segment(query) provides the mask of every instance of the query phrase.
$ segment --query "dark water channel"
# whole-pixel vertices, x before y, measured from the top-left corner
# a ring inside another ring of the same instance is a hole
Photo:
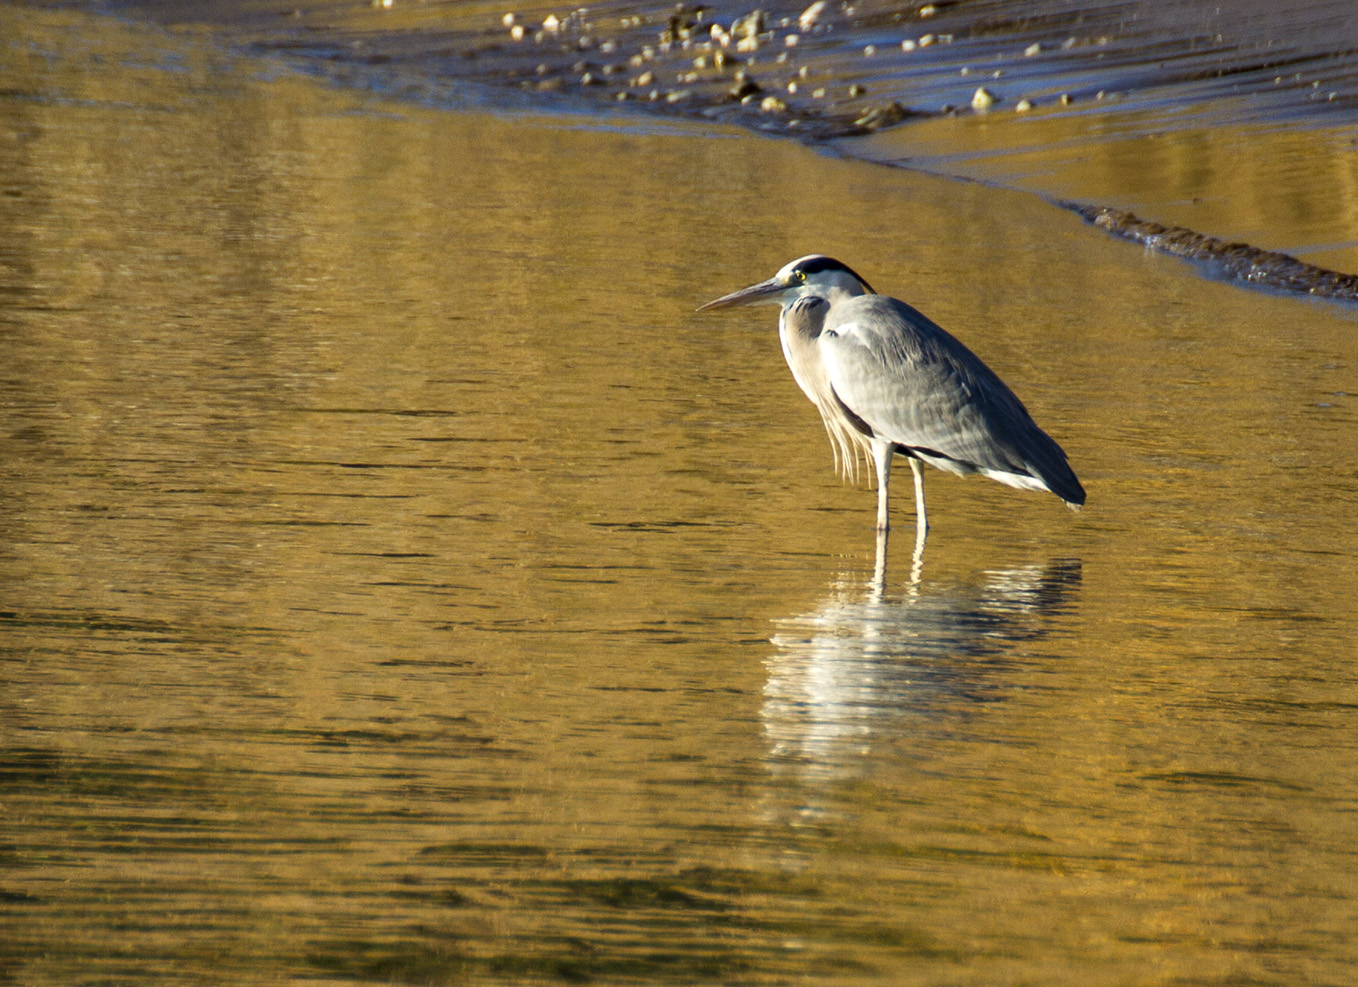
[[[458,113],[336,88],[185,38],[72,12],[0,5],[0,979],[16,983],[1344,984],[1358,961],[1358,789],[1356,319],[1353,310],[1237,289],[1122,243],[1029,195],[832,158],[789,143],[631,117]],[[783,366],[768,309],[719,319],[692,309],[813,249],[840,256],[958,333],[1004,375],[1069,452],[1091,496],[1083,514],[988,483],[930,473],[932,536],[916,583],[906,543],[892,545],[885,589],[872,590],[874,493],[838,483],[818,422]]]

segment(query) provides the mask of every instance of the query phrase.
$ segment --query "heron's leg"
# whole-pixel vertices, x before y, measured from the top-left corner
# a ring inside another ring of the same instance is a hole
[[[889,476],[894,448],[891,443],[873,440],[872,451],[876,468],[878,484],[878,507],[877,528],[880,532],[889,530],[888,496],[889,488]]]
[[[922,543],[928,531],[928,524],[923,485],[923,471],[921,461],[913,457],[909,457],[914,479],[916,510],[917,542]]]

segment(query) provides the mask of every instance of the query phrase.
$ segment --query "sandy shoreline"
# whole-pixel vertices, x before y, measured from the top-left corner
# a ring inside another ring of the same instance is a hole
[[[838,141],[837,152],[855,156],[853,137],[910,127],[914,121],[957,115],[1066,117],[1072,133],[1254,125],[1334,129],[1358,121],[1358,7],[1345,0],[1205,0],[1186,4],[989,0],[791,4],[603,2],[580,8],[476,2],[448,4],[393,0],[344,4],[314,0],[265,0],[247,5],[217,1],[112,0],[99,10],[179,28],[207,28],[247,52],[272,54],[348,83],[418,98],[459,79],[544,99],[544,106],[602,106],[737,125],[806,142]],[[1186,256],[1208,263],[1212,274],[1273,288],[1354,300],[1358,291],[1322,268],[1286,263],[1287,276],[1273,278],[1266,251],[1231,242],[1231,232],[1197,230],[1202,249]],[[1168,240],[1147,236],[1136,216],[1121,226],[1105,214],[1100,226],[1161,250]],[[1080,213],[1127,206],[1110,189],[1106,200],[1073,204]],[[1173,223],[1173,217],[1148,215],[1143,219]]]
[[[208,25],[253,48],[432,77],[460,77],[595,100],[652,102],[661,111],[826,137],[894,125],[911,116],[970,111],[978,88],[992,93],[991,112],[1016,109],[1022,103],[1051,112],[1080,113],[1161,109],[1178,116],[1192,109],[1224,119],[1333,122],[1358,117],[1358,8],[1345,0],[1205,0],[1173,4],[1095,0],[1075,5],[1059,0],[965,0],[906,3],[731,3],[602,2],[579,8],[478,2],[453,4],[395,0],[339,4],[322,0],[265,0],[247,5],[217,1],[112,0],[98,8],[175,25]],[[858,122],[895,104],[907,116]]]

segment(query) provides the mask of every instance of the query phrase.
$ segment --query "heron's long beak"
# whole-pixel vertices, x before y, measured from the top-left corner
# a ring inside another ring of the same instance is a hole
[[[767,280],[747,287],[709,302],[699,307],[697,311],[702,311],[744,305],[778,301],[778,296],[787,289],[788,285],[781,283],[775,278]]]

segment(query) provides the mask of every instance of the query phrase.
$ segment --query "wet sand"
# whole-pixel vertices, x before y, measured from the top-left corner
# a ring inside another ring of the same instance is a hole
[[[1168,187],[1158,201],[1114,180],[1075,196],[1058,184],[1033,181],[1031,160],[1019,170],[990,167],[980,176],[959,163],[1000,158],[1013,150],[993,143],[996,129],[1039,118],[1052,144],[1093,140],[1112,147],[1129,174],[1138,169],[1138,140],[1170,130],[1242,131],[1233,154],[1250,155],[1251,127],[1341,133],[1358,119],[1358,8],[1348,0],[1201,0],[1191,3],[982,0],[932,3],[704,4],[605,2],[582,8],[482,2],[436,4],[391,0],[339,5],[315,0],[262,0],[252,3],[115,0],[102,9],[182,28],[208,28],[253,54],[279,55],[298,67],[383,93],[434,104],[467,99],[467,82],[492,101],[510,93],[549,110],[624,111],[702,119],[829,146],[837,153],[904,167],[919,167],[913,136],[921,123],[945,118],[964,121],[947,132],[948,152],[933,157],[929,168],[1033,191],[1092,220],[1111,233],[1203,262],[1204,273],[1276,290],[1355,300],[1358,290],[1328,267],[1352,270],[1358,229],[1347,217],[1295,242],[1290,230],[1231,216],[1200,217],[1177,206],[1202,192]],[[1303,161],[1287,179],[1293,196],[1332,180]],[[1183,230],[1175,237],[1145,234],[1156,223]],[[1330,256],[1293,258],[1311,249]]]

